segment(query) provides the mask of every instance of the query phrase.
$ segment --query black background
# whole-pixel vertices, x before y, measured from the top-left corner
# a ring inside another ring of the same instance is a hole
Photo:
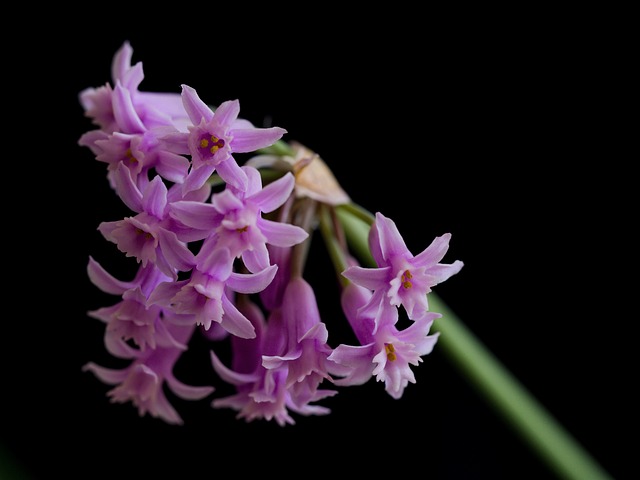
[[[418,383],[408,386],[402,399],[393,401],[376,382],[346,389],[322,403],[333,410],[329,417],[296,417],[296,426],[236,420],[231,410],[212,410],[207,401],[189,402],[171,398],[186,424],[178,427],[138,415],[133,406],[108,403],[107,387],[80,367],[88,361],[109,362],[102,344],[102,324],[85,313],[114,302],[88,282],[86,267],[89,254],[118,268],[125,263],[95,229],[101,221],[120,219],[126,213],[107,186],[104,166],[76,142],[91,126],[77,101],[80,90],[109,82],[111,57],[126,39],[132,43],[134,63],[142,60],[145,74],[140,90],[179,92],[181,83],[191,85],[210,105],[239,98],[242,116],[257,124],[287,128],[285,139],[298,141],[321,154],[353,201],[394,219],[412,252],[419,253],[437,234],[453,233],[446,261],[464,260],[464,270],[435,289],[473,333],[616,479],[634,478],[635,398],[632,331],[638,315],[631,309],[632,243],[637,214],[632,206],[634,177],[615,147],[625,131],[609,132],[613,118],[608,107],[618,99],[597,32],[577,30],[567,34],[558,23],[483,26],[451,17],[424,22],[410,14],[379,11],[375,21],[348,19],[323,11],[286,20],[275,11],[254,23],[237,16],[216,16],[215,7],[177,25],[170,12],[162,21],[92,22],[45,37],[20,77],[27,82],[11,87],[26,118],[27,146],[18,153],[16,186],[28,201],[20,217],[26,228],[8,229],[13,247],[7,255],[31,261],[14,287],[23,296],[15,313],[7,316],[1,439],[7,468],[31,477],[126,478],[133,475],[180,474],[180,479],[252,472],[279,475],[377,473],[384,467],[396,476],[416,471],[421,478],[557,478],[438,346],[415,371]],[[334,284],[318,241],[308,268],[330,333],[344,321],[337,309]],[[206,346],[195,342],[192,356],[180,366],[183,379],[214,384]]]

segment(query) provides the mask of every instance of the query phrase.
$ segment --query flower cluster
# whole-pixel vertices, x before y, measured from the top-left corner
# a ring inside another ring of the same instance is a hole
[[[139,88],[144,76],[141,63],[131,64],[133,49],[126,41],[112,58],[112,83],[80,92],[79,101],[95,128],[80,136],[79,145],[88,148],[105,165],[108,184],[131,212],[128,217],[100,223],[97,230],[125,256],[135,258],[137,271],[128,279],[116,278],[90,256],[87,269],[89,279],[100,290],[118,298],[115,304],[88,312],[89,316],[105,323],[104,343],[109,354],[128,362],[126,368],[109,368],[89,361],[82,367],[113,388],[106,394],[115,402],[132,402],[141,415],[148,414],[174,424],[182,424],[182,419],[163,391],[166,386],[181,399],[201,400],[215,393],[214,385],[189,385],[176,378],[173,369],[196,335],[204,335],[210,347],[212,377],[232,385],[235,394],[211,399],[213,408],[230,408],[247,421],[258,419],[274,420],[280,425],[295,424],[292,414],[319,415],[330,412],[318,402],[337,393],[337,387],[360,385],[375,377],[393,398],[400,398],[407,384],[416,382],[412,369],[433,349],[439,335],[429,330],[440,314],[429,310],[428,297],[431,288],[460,271],[463,262],[440,263],[449,247],[450,233],[438,237],[423,251],[415,256],[409,251],[394,222],[380,213],[373,215],[353,204],[319,156],[298,143],[281,140],[287,132],[279,127],[261,128],[240,117],[239,100],[228,100],[213,108],[203,101],[194,88],[183,84],[180,93],[150,93]],[[340,307],[359,344],[332,346],[327,325],[322,321],[314,290],[303,274],[310,236],[320,229],[341,285]],[[366,227],[370,265],[357,255],[345,234],[345,225],[358,222]],[[216,348],[219,342],[230,342],[230,359],[223,358]],[[400,328],[400,315],[407,317],[406,328]]]

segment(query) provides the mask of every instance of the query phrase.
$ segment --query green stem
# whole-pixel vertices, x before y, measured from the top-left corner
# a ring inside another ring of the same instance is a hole
[[[468,378],[516,431],[559,477],[571,480],[608,480],[612,478],[557,421],[536,399],[497,359],[462,322],[456,315],[435,293],[431,292],[429,302],[432,309],[442,314],[442,318],[437,320],[436,327],[441,333],[438,342],[443,351]],[[364,215],[362,209],[351,206],[337,208],[337,214],[344,228],[350,246],[365,265],[372,267],[376,265],[369,251],[367,238],[373,216]]]
[[[267,154],[283,156],[285,155],[290,156],[294,156],[295,152],[293,148],[288,143],[283,140],[278,140],[273,144],[267,147],[258,150],[258,153],[263,154]]]
[[[330,207],[326,205],[320,205],[319,212],[320,221],[319,226],[323,239],[339,281],[343,287],[347,285],[349,281],[343,276],[340,274],[348,267],[344,253],[338,241],[335,233],[333,229],[329,209]]]

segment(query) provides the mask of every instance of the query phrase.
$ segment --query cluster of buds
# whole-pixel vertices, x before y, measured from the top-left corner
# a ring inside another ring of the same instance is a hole
[[[138,89],[144,77],[141,63],[131,64],[133,49],[126,41],[112,58],[111,83],[81,91],[78,99],[95,128],[80,136],[79,145],[88,148],[105,165],[108,184],[131,213],[125,218],[100,223],[97,230],[125,256],[135,258],[137,271],[128,279],[118,279],[91,256],[88,261],[88,278],[100,290],[117,298],[115,304],[87,312],[90,317],[105,323],[104,344],[109,354],[126,361],[126,368],[110,368],[89,361],[82,367],[112,387],[106,395],[114,402],[131,402],[142,416],[147,414],[176,425],[184,422],[163,391],[165,387],[184,400],[209,400],[213,408],[231,408],[244,420],[274,420],[280,425],[295,424],[293,415],[324,415],[331,411],[318,402],[337,393],[340,387],[361,385],[373,378],[383,384],[387,393],[397,400],[415,377],[412,371],[433,348],[439,335],[430,328],[441,314],[429,310],[428,296],[432,287],[460,271],[463,262],[441,263],[449,247],[450,233],[437,237],[417,256],[409,251],[394,222],[378,212],[373,214],[352,202],[321,157],[299,143],[283,141],[286,130],[278,127],[260,128],[240,116],[239,100],[228,100],[213,108],[202,100],[194,88],[183,84],[179,93],[148,92]],[[322,321],[316,295],[305,270],[311,235],[320,231],[340,287],[339,305],[358,344],[332,345],[327,325]],[[190,347],[194,335],[203,335],[210,348],[212,379],[232,385],[234,394],[216,398],[214,385],[188,385],[175,376],[175,364]],[[222,358],[217,347],[220,342],[228,342],[229,358]]]

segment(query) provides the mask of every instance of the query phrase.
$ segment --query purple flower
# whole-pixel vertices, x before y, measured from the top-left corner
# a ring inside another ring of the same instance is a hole
[[[134,180],[145,179],[152,169],[163,178],[173,183],[183,183],[188,173],[190,161],[185,157],[166,150],[160,138],[168,131],[164,128],[158,128],[138,134],[128,134],[117,132],[110,134],[100,130],[95,130],[88,132],[81,136],[78,143],[91,149],[97,160],[107,165],[107,175],[112,187],[115,188],[113,176],[120,163],[131,171],[131,175]]]
[[[342,273],[346,278],[359,285],[374,291],[374,295],[367,305],[377,311],[380,302],[388,302],[398,307],[403,305],[410,319],[416,320],[422,317],[429,309],[427,295],[432,287],[444,281],[461,270],[464,262],[456,261],[451,264],[439,263],[447,252],[451,235],[448,233],[436,238],[428,247],[415,257],[408,249],[394,222],[378,212],[369,234],[369,246],[374,259],[379,267],[369,268],[358,266],[350,266]]]
[[[228,295],[228,291],[248,294],[257,293],[265,288],[272,280],[277,269],[277,265],[270,266],[259,272],[247,274],[233,272],[233,260],[227,248],[215,248],[215,244],[205,242],[193,260],[188,262],[192,265],[189,279],[172,282],[162,282],[149,297],[149,302],[172,308],[175,313],[183,315],[193,315],[195,325],[203,325],[205,330],[209,330],[212,322],[216,322],[231,334],[246,338],[253,338],[255,334],[254,327],[248,319],[240,313]]]
[[[212,350],[211,357],[213,368],[222,379],[236,387],[237,393],[229,396],[213,400],[212,404],[213,408],[231,408],[238,411],[238,418],[243,418],[249,422],[257,419],[274,420],[281,426],[296,424],[289,412],[293,412],[303,415],[322,415],[330,413],[330,409],[310,403],[336,393],[335,391],[317,390],[311,394],[305,396],[305,401],[301,398],[295,398],[295,393],[287,387],[290,363],[284,361],[265,369],[262,359],[278,355],[286,351],[286,341],[283,331],[287,330],[279,308],[271,313],[267,323],[260,308],[255,303],[241,302],[239,308],[255,326],[256,337],[249,340],[232,336],[232,368],[227,368]]]
[[[166,275],[177,278],[177,271],[188,271],[192,266],[188,263],[192,256],[185,241],[180,240],[175,230],[182,233],[182,229],[170,218],[168,206],[171,196],[164,182],[158,175],[145,186],[143,192],[135,183],[128,169],[120,166],[115,172],[116,191],[126,205],[139,214],[121,220],[101,223],[98,228],[104,237],[115,244],[128,257],[133,257],[144,266],[150,263],[154,264]],[[173,193],[182,191],[174,185],[172,189]]]
[[[246,190],[248,180],[246,174],[238,165],[232,153],[248,153],[271,145],[281,138],[286,131],[280,127],[256,128],[248,122],[238,118],[240,107],[238,100],[225,101],[214,111],[200,99],[195,89],[183,84],[182,96],[185,109],[192,123],[188,128],[188,133],[181,132],[167,135],[165,139],[174,149],[177,154],[191,154],[192,168],[184,184],[185,191],[200,188],[214,171],[227,183],[241,190]]]
[[[157,348],[131,352],[132,361],[129,366],[121,369],[106,368],[90,361],[82,367],[83,371],[93,372],[103,383],[116,386],[107,393],[112,402],[124,403],[130,401],[137,407],[140,415],[148,414],[162,419],[171,424],[183,424],[182,419],[170,403],[163,390],[166,385],[175,395],[186,400],[200,400],[214,391],[212,386],[193,386],[187,385],[177,379],[172,372],[177,360],[183,352],[183,348],[158,346]],[[168,325],[170,335],[181,344],[187,343],[195,327]]]
[[[130,357],[133,351],[125,341],[131,340],[142,352],[148,347],[153,349],[158,346],[182,348],[186,350],[186,346],[179,343],[171,335],[165,323],[166,312],[157,305],[148,305],[147,298],[159,283],[171,279],[150,263],[147,267],[140,267],[134,279],[128,282],[118,280],[104,270],[102,266],[91,257],[87,269],[90,280],[101,290],[109,294],[121,296],[121,301],[110,307],[104,307],[87,313],[91,316],[106,323],[105,342],[108,351],[116,356]]]
[[[124,42],[120,49],[116,52],[112,61],[111,70],[113,85],[107,84],[98,88],[87,88],[80,92],[79,99],[87,117],[103,131],[107,133],[118,131],[126,133],[142,133],[149,128],[171,125],[180,129],[185,128],[187,117],[179,93],[169,93],[142,92],[137,89],[144,78],[142,66],[140,62],[132,66],[131,61],[133,50],[129,42]]]
[[[283,352],[276,355],[263,355],[263,366],[268,369],[277,369],[286,363],[288,372],[285,386],[292,389],[292,397],[297,403],[304,404],[308,403],[310,398],[314,398],[319,385],[324,380],[332,381],[329,371],[330,365],[327,359],[333,350],[327,345],[328,333],[326,326],[321,320],[314,291],[307,281],[301,277],[294,277],[285,289],[281,310],[283,325],[280,335],[285,339],[286,343]]]
[[[247,190],[243,191],[229,186],[221,192],[214,194],[211,199],[211,204],[199,204],[193,201],[184,201],[174,202],[171,206],[171,215],[183,224],[187,226],[203,232],[203,236],[208,236],[208,241],[215,242],[217,248],[227,248],[234,258],[242,257],[245,266],[252,272],[261,271],[270,265],[267,244],[283,247],[290,247],[303,241],[309,236],[305,230],[297,226],[265,219],[261,214],[272,212],[284,204],[293,191],[295,181],[292,174],[288,173],[263,188],[259,171],[252,167],[241,167],[247,174]]]
[[[350,283],[344,289],[342,295],[342,307],[361,345],[355,346],[341,344],[335,348],[328,359],[347,368],[348,372],[343,378],[335,380],[337,386],[359,385],[365,383],[374,375],[377,381],[385,382],[385,389],[393,398],[398,399],[402,396],[406,386],[416,381],[411,366],[416,366],[422,361],[421,357],[431,352],[438,338],[438,333],[428,335],[434,319],[442,317],[439,313],[428,312],[404,330],[398,330],[396,326],[398,311],[395,307],[380,304],[381,312],[377,312],[377,320],[368,316],[368,310],[360,308],[371,300],[372,292],[363,287]]]

